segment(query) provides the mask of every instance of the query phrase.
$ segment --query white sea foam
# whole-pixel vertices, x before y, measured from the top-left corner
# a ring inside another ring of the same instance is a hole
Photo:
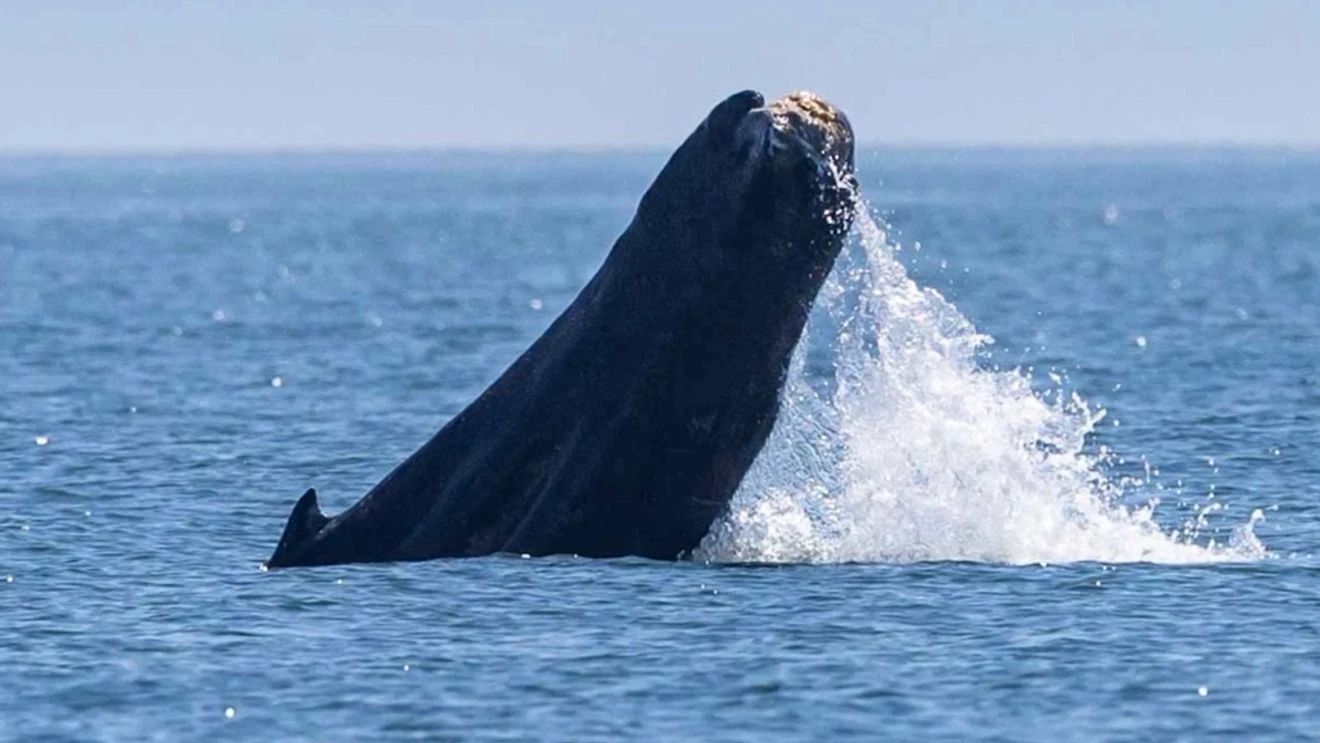
[[[1104,473],[1099,456],[1085,446],[1086,436],[1103,416],[1074,393],[1052,401],[1034,392],[1025,372],[981,369],[976,356],[991,339],[980,333],[939,292],[916,285],[897,258],[880,225],[867,213],[860,216],[848,246],[819,298],[791,372],[778,425],[724,516],[704,540],[696,557],[713,561],[782,562],[893,562],[959,560],[1018,564],[1086,561],[1188,563],[1259,559],[1266,553],[1247,522],[1226,545],[1196,543],[1187,533],[1165,532],[1153,518],[1153,505],[1134,508],[1121,505],[1122,486]]]

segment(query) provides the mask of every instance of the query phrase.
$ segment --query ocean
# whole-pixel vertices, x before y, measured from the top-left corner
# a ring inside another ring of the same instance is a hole
[[[305,741],[416,740],[547,741],[1299,741],[1320,737],[1320,208],[1320,153],[1261,149],[860,149],[857,170],[869,207],[819,300],[794,366],[776,433],[692,562],[504,557],[263,572],[294,500],[312,485],[330,514],[348,506],[482,390],[546,328],[596,270],[665,157],[664,153],[391,153],[0,158],[0,739],[7,741]]]

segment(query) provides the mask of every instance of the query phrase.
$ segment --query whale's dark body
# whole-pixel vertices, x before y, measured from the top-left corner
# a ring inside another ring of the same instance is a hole
[[[852,133],[843,114],[815,96],[799,93],[766,106],[760,95],[748,90],[719,104],[665,165],[598,273],[550,328],[486,391],[353,506],[332,519],[321,514],[313,489],[297,501],[269,567],[471,556],[500,552],[675,558],[695,548],[728,502],[772,429],[791,355],[814,299],[840,249],[854,210]]]

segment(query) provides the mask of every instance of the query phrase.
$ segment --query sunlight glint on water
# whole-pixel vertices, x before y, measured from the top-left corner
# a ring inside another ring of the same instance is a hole
[[[979,369],[976,354],[993,339],[980,333],[937,291],[917,286],[897,259],[881,225],[864,209],[850,242],[819,298],[784,393],[784,406],[776,429],[733,501],[729,514],[713,527],[698,556],[711,561],[782,562],[975,561],[1019,564],[1087,561],[1185,563],[1259,559],[1266,553],[1248,523],[1237,528],[1229,545],[1201,544],[1163,530],[1153,518],[1153,506],[1131,509],[1120,504],[1121,486],[1102,473],[1100,457],[1085,450],[1085,437],[1104,416],[1075,394],[1050,403],[1034,392],[1024,372]],[[824,368],[829,384],[812,382]]]

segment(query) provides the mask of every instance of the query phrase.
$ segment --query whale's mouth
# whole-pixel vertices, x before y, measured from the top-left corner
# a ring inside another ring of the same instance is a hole
[[[791,141],[822,164],[828,163],[836,174],[851,173],[854,165],[854,139],[850,124],[842,111],[814,93],[800,90],[767,104],[763,109],[770,114],[773,130],[778,136],[772,137],[772,147],[788,147]]]

